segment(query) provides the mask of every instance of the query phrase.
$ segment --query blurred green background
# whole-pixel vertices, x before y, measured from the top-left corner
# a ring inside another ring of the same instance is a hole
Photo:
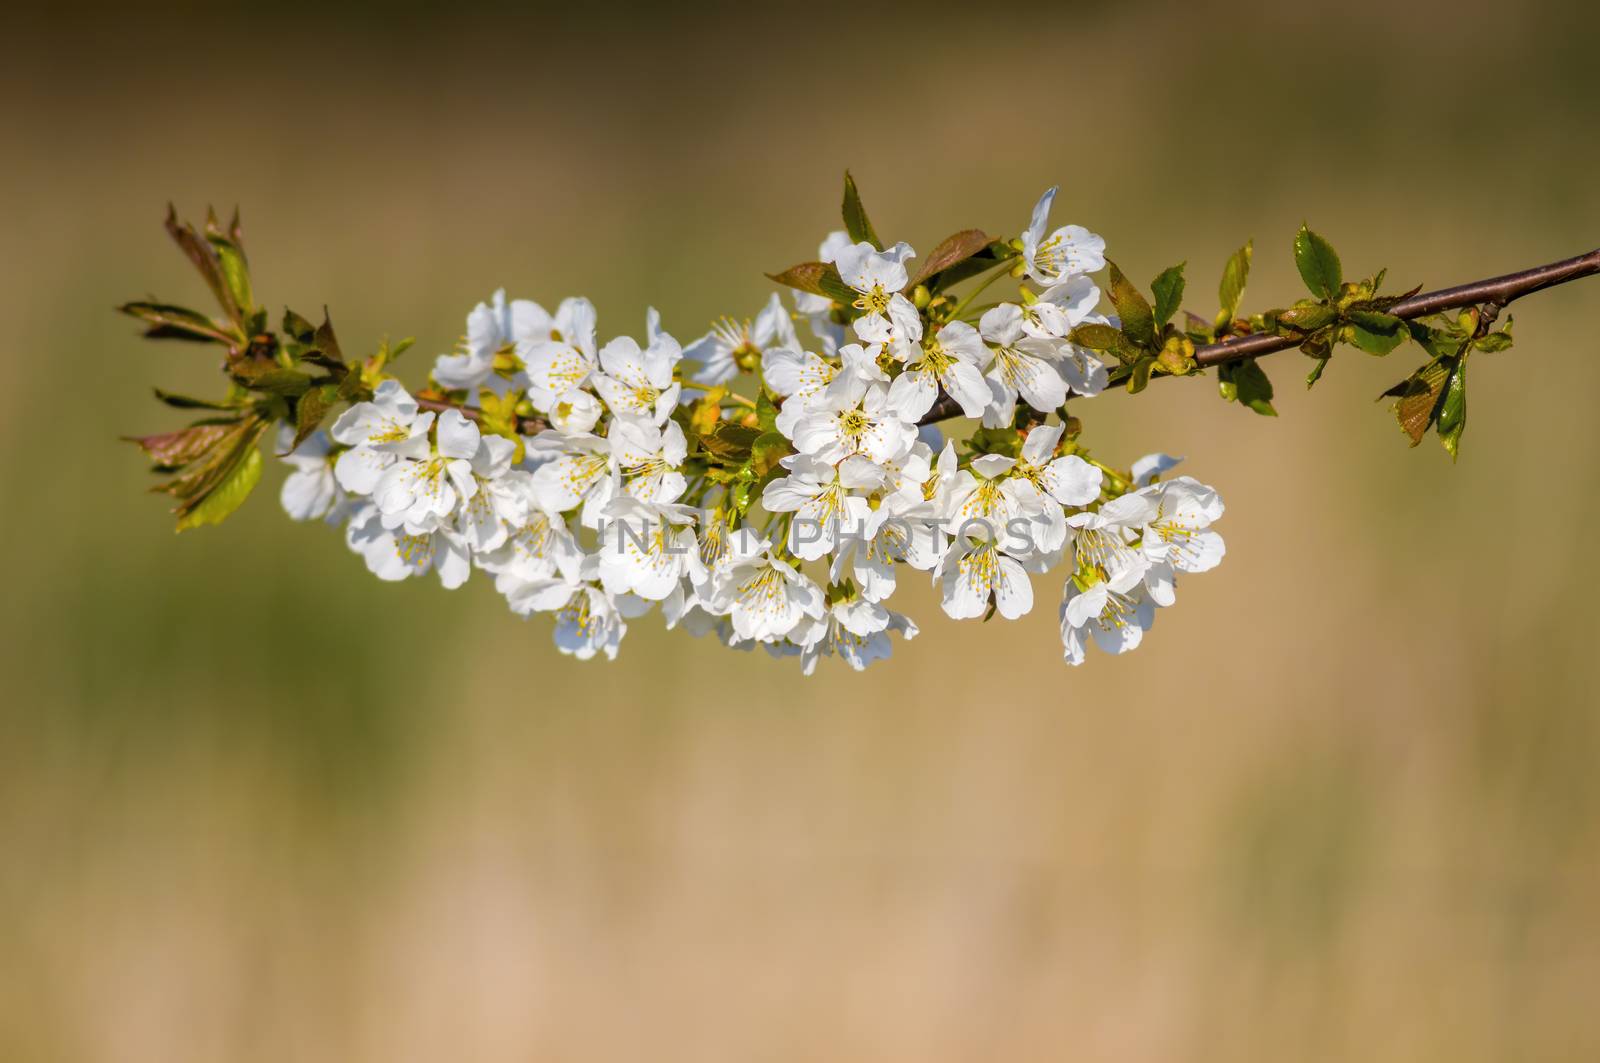
[[[1311,396],[1298,353],[1269,359],[1282,417],[1268,421],[1217,401],[1212,380],[1173,382],[1081,410],[1098,455],[1119,461],[1164,448],[1224,493],[1229,557],[1218,573],[1190,579],[1136,656],[1061,665],[1051,584],[1022,623],[954,624],[920,585],[901,594],[925,634],[862,677],[832,666],[803,682],[794,667],[637,624],[615,665],[560,659],[542,622],[517,622],[480,578],[461,592],[376,582],[329,529],[287,522],[275,503],[279,472],[228,526],[175,537],[136,452],[115,437],[178,424],[147,392],[214,388],[213,356],[141,343],[111,305],[150,293],[197,302],[202,292],[160,230],[163,208],[241,204],[259,291],[274,307],[330,305],[348,351],[415,333],[414,381],[495,286],[547,303],[581,291],[599,303],[604,333],[639,333],[649,304],[685,339],[723,312],[751,314],[769,289],[761,274],[809,256],[836,219],[840,171],[853,168],[880,230],[924,249],[959,226],[1016,233],[1041,189],[1059,181],[1057,219],[1091,226],[1137,279],[1187,258],[1192,308],[1208,313],[1225,255],[1258,239],[1249,306],[1279,305],[1297,293],[1288,242],[1303,218],[1335,241],[1352,273],[1387,265],[1398,285],[1455,283],[1582,252],[1600,242],[1600,17],[1571,3],[1257,3],[1228,6],[586,7],[536,15],[511,9],[22,10],[3,15],[0,424],[6,607],[0,623],[0,1058],[9,1061],[860,1060],[1590,1060],[1600,1055],[1600,660],[1594,586],[1598,281],[1566,286],[1516,306],[1518,347],[1474,363],[1470,426],[1457,467],[1432,440],[1410,452],[1376,396],[1416,359],[1343,353]]]

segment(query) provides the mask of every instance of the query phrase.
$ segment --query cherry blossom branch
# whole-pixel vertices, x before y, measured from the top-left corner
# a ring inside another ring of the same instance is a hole
[[[657,602],[668,626],[799,659],[806,674],[826,655],[859,669],[890,654],[890,634],[914,638],[917,624],[884,604],[897,587],[896,564],[928,575],[951,619],[1019,618],[1034,608],[1032,577],[1063,564],[1059,617],[1064,661],[1081,664],[1090,645],[1116,655],[1138,647],[1158,610],[1174,605],[1178,576],[1211,571],[1223,558],[1221,496],[1191,476],[1165,477],[1177,459],[1152,452],[1122,470],[1089,458],[1062,403],[1124,382],[1136,394],[1156,375],[1189,376],[1213,366],[1221,399],[1272,417],[1272,383],[1252,359],[1296,346],[1315,360],[1314,385],[1339,344],[1383,356],[1410,340],[1430,357],[1385,394],[1413,447],[1432,430],[1454,459],[1466,426],[1468,355],[1511,347],[1510,328],[1492,330],[1503,307],[1526,294],[1600,272],[1600,252],[1421,295],[1381,295],[1384,272],[1348,280],[1333,245],[1302,224],[1292,250],[1310,298],[1240,318],[1254,243],[1238,248],[1222,269],[1215,318],[1183,314],[1184,264],[1161,271],[1144,294],[1105,253],[1105,239],[1077,225],[1049,230],[1053,187],[1038,199],[1026,231],[1006,241],[969,228],[944,239],[910,276],[911,246],[880,240],[847,173],[841,219],[811,260],[769,277],[798,291],[792,312],[776,292],[753,319],[723,318],[685,347],[648,314],[645,344],[625,334],[601,343],[594,304],[575,296],[554,311],[498,293],[472,310],[458,351],[437,357],[426,388],[414,398],[388,369],[409,340],[348,360],[325,313],[319,325],[286,308],[278,330],[253,291],[238,221],[187,225],[168,212],[167,229],[210,287],[221,316],[150,299],[120,306],[154,337],[222,346],[228,392],[217,400],[156,391],[164,405],[203,412],[184,429],[135,438],[175,502],[178,530],[222,522],[262,480],[263,442],[292,469],[278,496],[290,518],[344,526],[344,542],[380,580],[435,574],[447,590],[485,572],[516,615],[552,614],[557,649],[575,657],[614,656],[627,624]],[[912,427],[962,415],[987,424],[966,441],[924,438]],[[1019,280],[1017,302],[972,305],[1003,276]],[[761,369],[757,400],[727,390],[740,373]],[[795,321],[804,320],[828,354],[806,351]]]
[[[1586,254],[1492,278],[1410,296],[1390,306],[1386,312],[1401,319],[1414,319],[1443,311],[1487,304],[1503,307],[1518,298],[1548,288],[1600,273],[1600,248]],[[1271,333],[1257,333],[1228,339],[1196,348],[1194,358],[1197,365],[1204,368],[1250,359],[1297,347],[1302,340]],[[919,423],[928,425],[961,416],[960,407],[947,395],[942,395]]]

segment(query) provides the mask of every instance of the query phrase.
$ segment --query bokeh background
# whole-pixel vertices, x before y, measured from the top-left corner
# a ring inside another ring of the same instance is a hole
[[[115,437],[177,424],[147,390],[212,388],[212,356],[141,343],[111,305],[150,293],[197,302],[203,294],[159,229],[164,206],[242,205],[259,293],[309,314],[329,303],[348,351],[416,334],[415,380],[495,286],[547,302],[589,293],[608,332],[639,332],[649,303],[685,338],[722,312],[752,313],[769,290],[760,273],[809,256],[835,220],[841,170],[854,169],[880,230],[925,249],[959,226],[1016,233],[1041,189],[1059,181],[1058,219],[1092,226],[1138,279],[1187,258],[1192,307],[1209,314],[1225,255],[1256,237],[1252,307],[1295,297],[1289,239],[1303,217],[1335,241],[1352,273],[1387,265],[1399,285],[1456,283],[1574,254],[1600,243],[1600,20],[1571,2],[1298,5],[1259,0],[1235,5],[645,7],[579,4],[566,11],[380,8],[11,9],[3,16],[0,463],[5,601],[0,627],[0,1058],[10,1061],[859,1060],[1584,1060],[1600,1055],[1600,611],[1594,592],[1598,281],[1547,292],[1516,306],[1516,349],[1475,359],[1464,457],[1454,468],[1434,440],[1411,452],[1375,396],[1415,360],[1343,353],[1309,396],[1298,353],[1269,359],[1282,417],[1268,421],[1216,400],[1212,381],[1172,382],[1082,410],[1101,457],[1175,451],[1227,498],[1225,566],[1188,581],[1136,656],[1061,665],[1051,585],[1022,623],[953,624],[921,586],[901,595],[925,633],[865,676],[826,666],[817,677],[638,623],[612,666],[559,658],[542,622],[517,622],[487,586],[379,585],[328,529],[288,523],[274,501],[279,472],[228,526],[175,537],[136,452]]]

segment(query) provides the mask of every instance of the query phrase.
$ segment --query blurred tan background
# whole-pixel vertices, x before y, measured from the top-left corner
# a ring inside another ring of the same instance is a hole
[[[1454,284],[1600,245],[1600,19],[1571,3],[1240,5],[645,10],[598,4],[559,14],[404,8],[330,17],[325,7],[7,13],[1,82],[0,493],[6,606],[0,620],[0,1058],[7,1061],[868,1060],[1588,1060],[1600,1055],[1600,605],[1595,604],[1597,280],[1518,304],[1515,350],[1475,360],[1463,460],[1454,468],[1434,440],[1410,452],[1376,396],[1416,359],[1342,353],[1310,396],[1298,353],[1269,359],[1282,417],[1264,420],[1217,401],[1211,380],[1174,382],[1082,410],[1099,455],[1120,461],[1165,448],[1225,494],[1228,561],[1184,584],[1139,653],[1061,665],[1051,581],[1023,623],[954,624],[921,586],[901,595],[925,633],[864,677],[826,665],[816,677],[637,623],[617,664],[577,664],[552,652],[546,624],[513,619],[481,578],[460,592],[373,581],[332,531],[285,520],[272,478],[228,526],[175,537],[136,452],[115,436],[178,424],[147,388],[212,389],[212,357],[143,343],[110,306],[148,293],[199,302],[201,291],[159,229],[164,206],[242,205],[258,290],[273,307],[330,305],[347,350],[370,350],[382,333],[418,336],[413,381],[495,286],[546,302],[589,293],[608,333],[639,332],[648,303],[685,339],[720,312],[753,313],[771,270],[808,256],[836,219],[840,171],[853,168],[880,230],[924,249],[959,226],[1015,234],[1040,190],[1059,181],[1058,218],[1091,226],[1138,279],[1188,258],[1192,308],[1210,314],[1222,261],[1246,236],[1258,239],[1251,307],[1295,297],[1289,238],[1303,217],[1335,241],[1351,273],[1388,265],[1400,286]]]

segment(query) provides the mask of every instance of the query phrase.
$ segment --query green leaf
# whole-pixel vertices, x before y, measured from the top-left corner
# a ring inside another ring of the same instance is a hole
[[[1111,351],[1124,365],[1132,365],[1149,355],[1147,348],[1140,346],[1124,333],[1119,332],[1115,343]]]
[[[1324,238],[1310,230],[1303,224],[1294,241],[1294,254],[1298,270],[1311,293],[1319,298],[1331,301],[1337,297],[1342,283],[1342,268],[1338,255]]]
[[[313,383],[312,377],[298,370],[282,368],[269,363],[263,364],[240,360],[231,370],[236,380],[253,390],[286,397],[294,397],[305,393]]]
[[[778,431],[764,431],[751,445],[750,467],[758,477],[764,477],[776,467],[780,459],[794,452],[790,441]]]
[[[1460,440],[1466,426],[1466,370],[1467,360],[1463,358],[1452,373],[1441,400],[1437,420],[1437,432],[1442,444],[1454,460],[1458,459]]]
[[[217,258],[223,282],[237,311],[236,319],[243,323],[254,311],[254,301],[248,267],[242,247],[236,240],[239,229],[239,218],[236,210],[228,231],[224,232],[219,226],[214,213],[208,213],[205,235]]]
[[[1493,353],[1503,351],[1512,347],[1513,343],[1511,332],[1509,326],[1505,329],[1489,333],[1475,340],[1473,344],[1474,348],[1481,351]]]
[[[1372,332],[1387,335],[1405,331],[1405,322],[1401,318],[1386,313],[1367,310],[1351,310],[1348,315],[1350,321]]]
[[[178,221],[174,205],[169,204],[168,213],[164,222],[166,230],[200,273],[228,318],[243,328],[243,317],[224,278],[216,253],[210,244],[200,236],[191,224]]]
[[[1310,333],[1325,327],[1334,321],[1336,314],[1332,308],[1317,303],[1305,302],[1278,312],[1276,316],[1279,323],[1301,333]]]
[[[155,468],[161,471],[171,471],[200,459],[220,443],[238,431],[241,422],[234,421],[222,423],[204,423],[175,431],[140,437],[123,437],[126,441],[135,443],[151,458]]]
[[[1162,272],[1152,283],[1152,291],[1155,299],[1154,316],[1156,329],[1164,328],[1180,307],[1185,286],[1184,271],[1186,263],[1181,263]]]
[[[1394,412],[1401,429],[1410,439],[1413,447],[1419,444],[1438,416],[1441,397],[1453,371],[1455,359],[1449,356],[1435,357],[1405,380],[1384,392],[1382,397],[1396,397]]]
[[[938,275],[985,250],[993,241],[979,229],[968,229],[956,233],[941,241],[923,263],[908,285],[906,291],[914,289],[917,285],[929,282]]]
[[[868,242],[881,251],[883,246],[866,213],[853,177],[847,169],[845,173],[842,213],[846,230],[853,242]]]
[[[299,397],[295,407],[296,433],[289,448],[291,452],[319,427],[338,398],[337,387],[325,386],[309,390]]]
[[[338,398],[343,401],[353,403],[370,400],[373,396],[373,391],[364,383],[361,372],[349,372],[338,381]]]
[[[1116,349],[1123,334],[1116,328],[1106,324],[1092,323],[1075,327],[1069,334],[1070,341],[1076,345],[1097,351],[1110,351]]]
[[[996,267],[1002,263],[1018,257],[1017,250],[1002,241],[992,240],[985,247],[970,257],[945,268],[935,277],[930,277],[933,286],[939,290],[945,290]]]
[[[993,428],[980,428],[970,435],[968,442],[971,450],[974,454],[998,454],[1010,457],[1019,457],[1022,439],[1015,429],[1009,427]]]
[[[1142,391],[1148,386],[1152,371],[1156,364],[1157,359],[1153,356],[1148,356],[1140,359],[1133,363],[1126,385],[1128,393],[1137,393]]]
[[[201,313],[180,306],[151,302],[130,302],[117,307],[118,312],[137,318],[150,326],[145,333],[146,337],[180,339],[203,342],[218,342],[231,345],[237,338],[225,328]]]
[[[196,503],[181,513],[176,530],[183,531],[209,524],[219,524],[236,510],[250,494],[260,480],[263,462],[260,451],[252,440],[224,477]]]
[[[285,308],[282,323],[282,331],[295,340],[304,344],[313,344],[315,330],[309,320],[290,309]]]
[[[325,307],[323,322],[316,327],[312,341],[314,345],[324,356],[327,361],[337,364],[344,364],[344,357],[333,328],[330,317]]]
[[[701,448],[720,461],[730,464],[742,464],[751,457],[754,444],[762,434],[762,430],[724,421],[719,423],[711,432],[700,437]]]
[[[1346,330],[1348,342],[1365,352],[1377,356],[1384,356],[1390,353],[1409,337],[1408,331],[1399,327],[1387,332],[1375,330],[1353,321]],[[1383,318],[1389,315],[1367,313],[1368,318]],[[1398,326],[1400,319],[1393,319]]]
[[[758,395],[756,410],[758,425],[765,434],[776,431],[776,417],[780,408],[768,390],[764,386]]]
[[[1386,313],[1367,310],[1354,310],[1349,313],[1350,329],[1349,341],[1355,346],[1368,353],[1380,356],[1388,354],[1411,336],[1402,319]]]
[[[1122,331],[1141,346],[1148,347],[1154,346],[1156,333],[1153,311],[1149,303],[1114,263],[1108,260],[1109,295],[1116,309],[1121,322]]]
[[[1225,266],[1219,286],[1219,296],[1221,307],[1219,325],[1233,319],[1237,314],[1249,274],[1253,252],[1253,240],[1248,242],[1231,256]]]
[[[1316,358],[1315,363],[1312,369],[1308,374],[1306,378],[1306,386],[1308,390],[1314,386],[1321,378],[1326,367],[1332,358],[1325,356]]]
[[[852,305],[856,295],[842,280],[835,265],[818,262],[805,262],[792,267],[778,274],[765,274],[769,279],[777,283],[803,291],[827,297],[846,306]]]
[[[1458,353],[1468,338],[1467,334],[1451,325],[1447,327],[1434,327],[1420,321],[1413,320],[1405,322],[1411,339],[1424,349],[1427,353],[1434,357],[1451,356]]]
[[[1278,416],[1271,403],[1274,394],[1272,383],[1255,359],[1249,359],[1236,364],[1232,376],[1237,392],[1237,401],[1262,416]]]
[[[173,408],[186,409],[233,410],[238,407],[234,404],[211,400],[200,399],[173,393],[165,391],[159,388],[153,388],[154,395],[159,401]]]

